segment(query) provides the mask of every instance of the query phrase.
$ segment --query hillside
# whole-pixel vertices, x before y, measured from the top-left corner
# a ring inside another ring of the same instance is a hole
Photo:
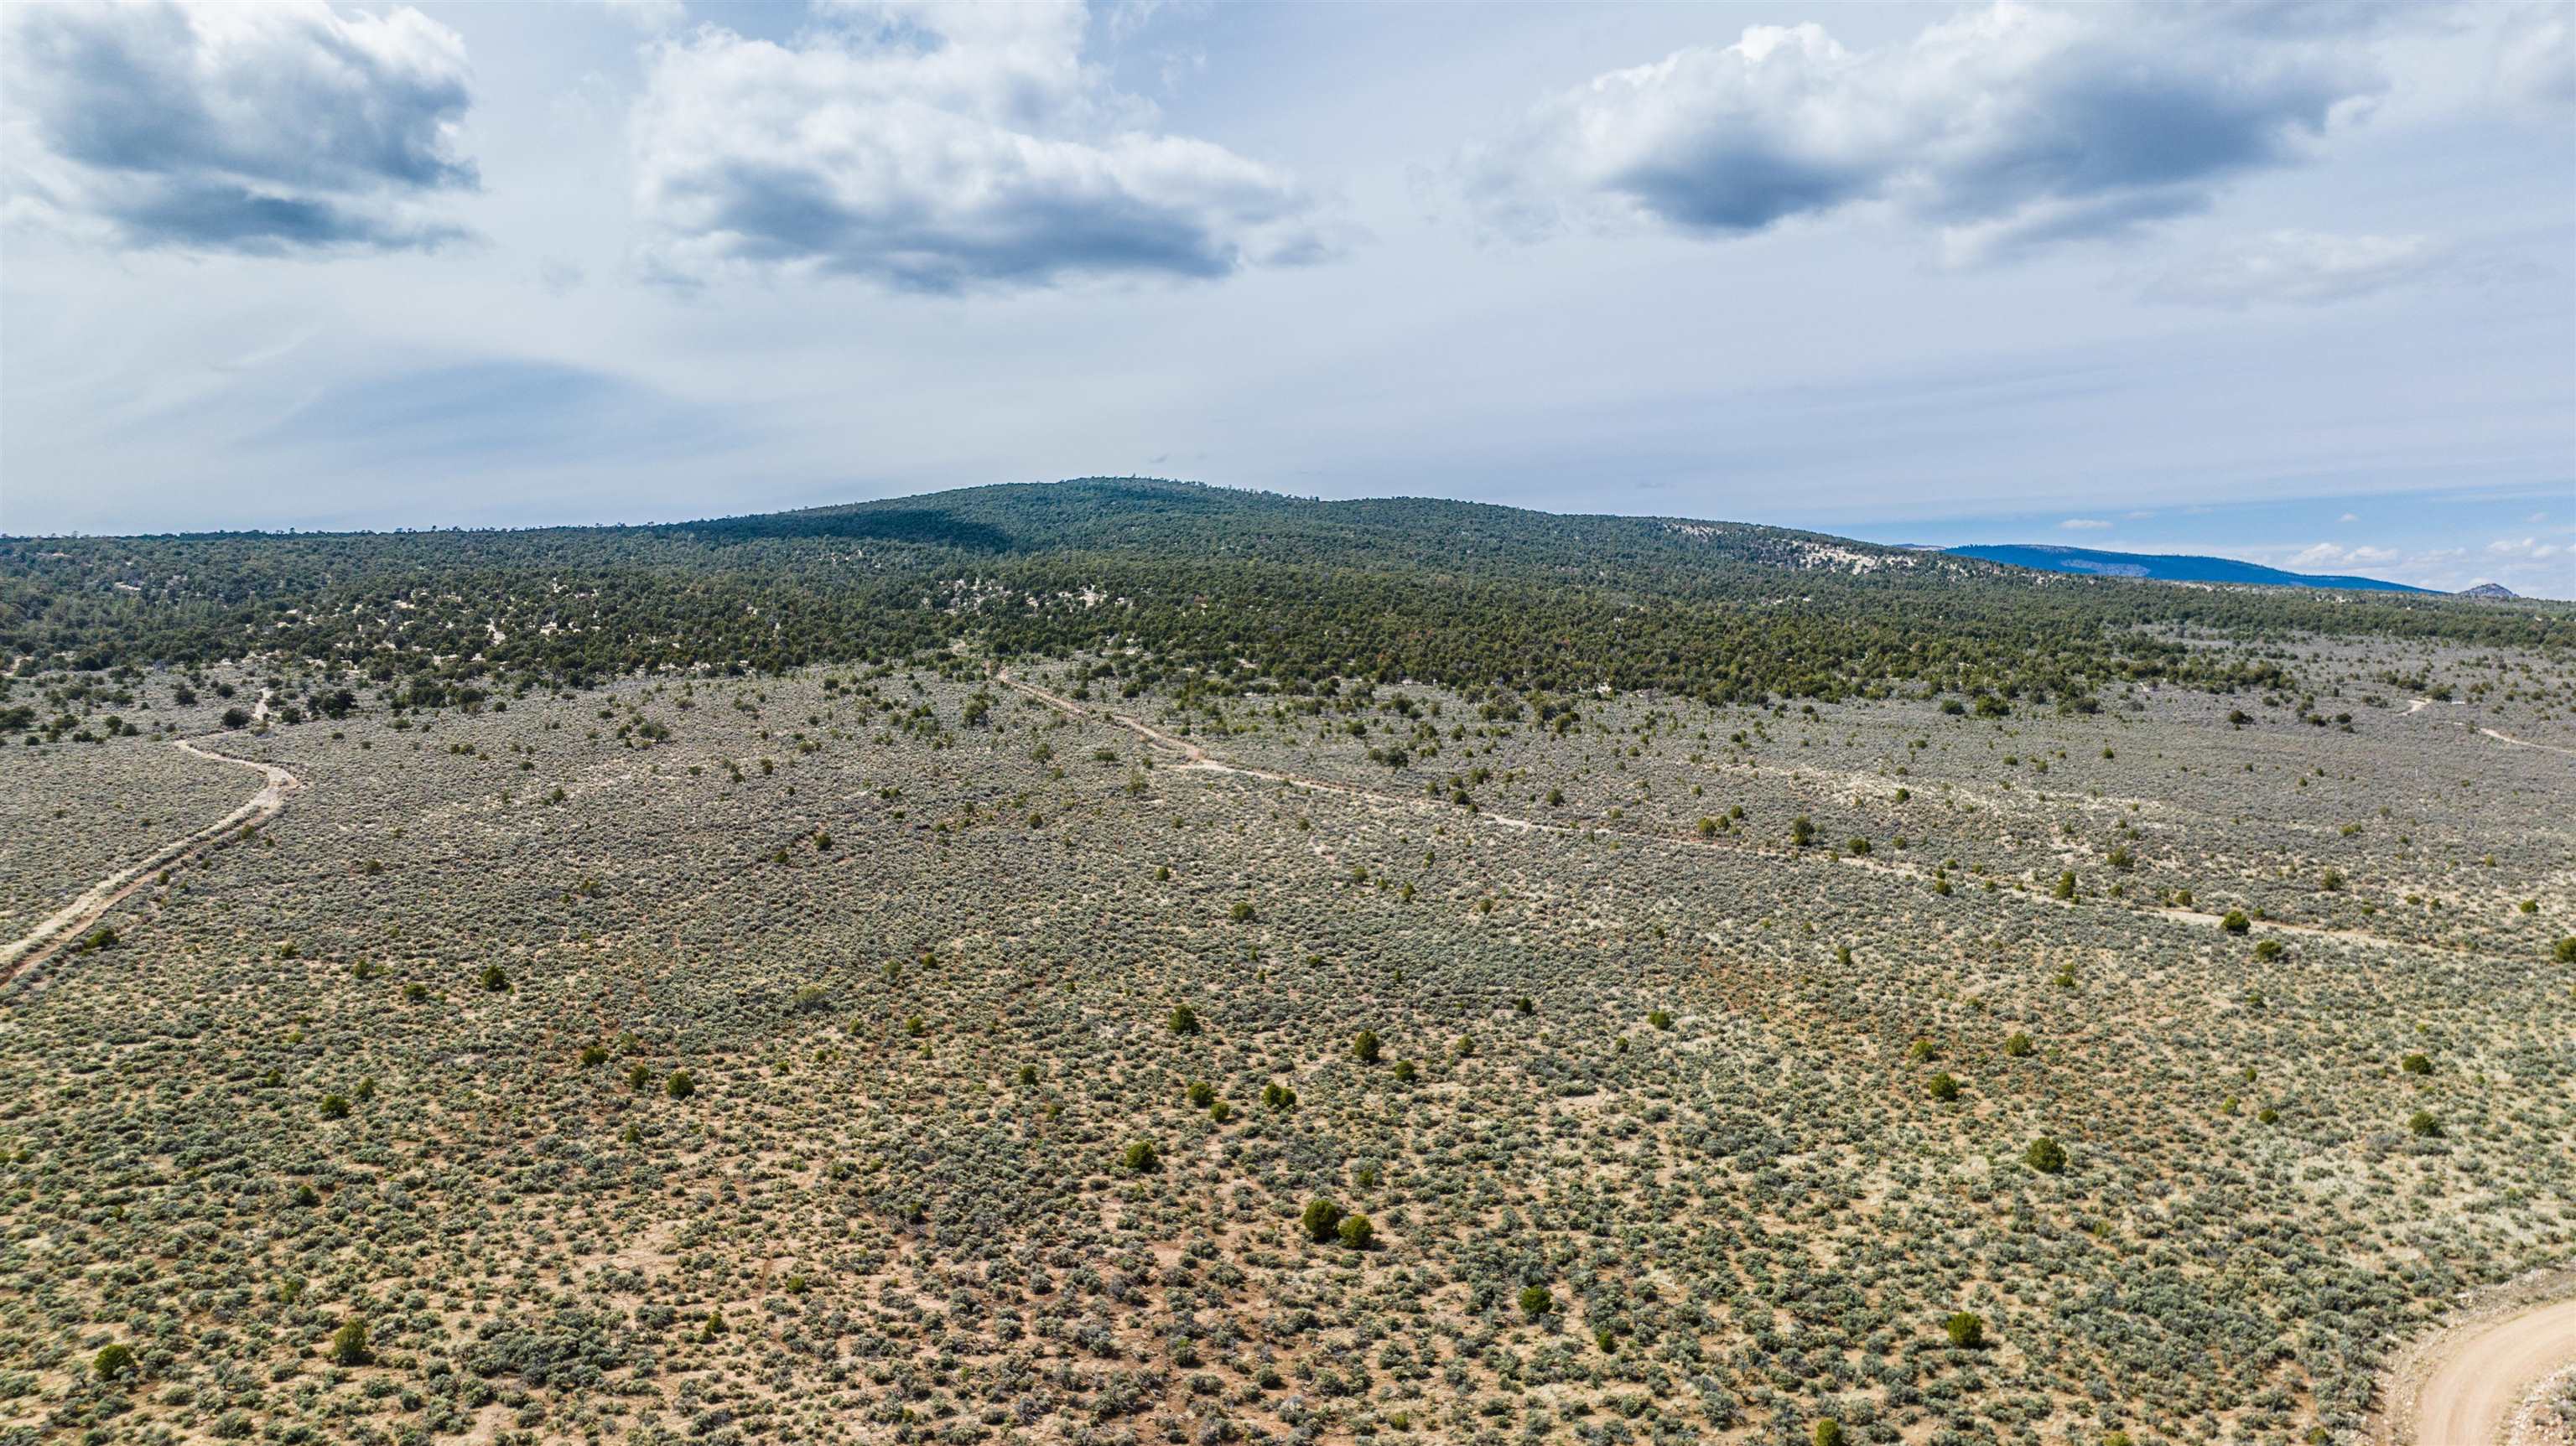
[[[2299,587],[2438,595],[2435,590],[2357,576],[2301,574],[2232,559],[2205,556],[2131,553],[2042,544],[1980,544],[1943,549],[1947,555],[1971,557],[2031,569],[2096,576],[2192,582]]]
[[[1527,693],[1654,687],[1711,701],[1835,697],[1898,688],[2077,702],[2114,680],[2159,679],[2222,689],[2278,680],[2281,661],[2247,645],[2261,638],[2363,633],[2499,645],[2562,647],[2576,639],[2576,615],[2564,609],[2473,607],[2407,594],[2355,605],[2248,592],[2188,593],[2017,571],[1991,563],[1781,529],[1679,519],[1572,516],[1416,498],[1331,503],[1139,478],[980,488],[824,509],[659,526],[499,531],[21,539],[0,542],[0,649],[20,671],[59,662],[81,670],[269,655],[331,661],[407,698],[601,681],[661,669],[770,672],[809,664],[923,656],[969,639],[1006,652],[1058,655],[1106,646],[1147,648],[1166,664],[1303,691],[1336,677],[1408,678]]]

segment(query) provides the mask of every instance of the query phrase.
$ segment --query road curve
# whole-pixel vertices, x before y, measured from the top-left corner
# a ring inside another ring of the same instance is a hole
[[[2409,1393],[2396,1402],[2390,1446],[2502,1446],[2517,1407],[2550,1376],[2576,1362],[2576,1298],[2534,1306],[2460,1327],[2433,1343]]]
[[[227,756],[185,739],[173,739],[173,746],[198,757],[262,773],[265,784],[251,799],[215,823],[183,837],[165,842],[146,858],[98,882],[17,939],[0,946],[0,984],[38,966],[87,931],[119,903],[144,886],[160,870],[189,858],[231,830],[262,824],[282,811],[289,797],[304,786],[302,780],[283,767]]]
[[[1238,764],[1216,757],[1198,744],[1156,728],[1131,715],[1106,709],[1094,712],[1068,698],[1013,677],[1006,667],[994,666],[993,680],[1076,720],[1103,721],[1126,730],[1154,748],[1178,757],[1177,770],[1223,773],[1275,782],[1312,792],[1334,793],[1419,812],[1447,811],[1454,805],[1420,795],[1396,794],[1338,780]],[[1474,815],[1485,822],[1521,831],[1561,835],[1615,837],[1653,846],[1728,850],[1742,855],[1778,858],[1777,852],[1735,842],[1618,828],[1596,821],[1573,825],[1518,817],[1478,809]],[[2443,953],[2426,944],[2356,931],[2267,919],[2258,926],[2266,933],[2281,932],[2420,953]],[[1841,853],[1828,848],[1815,850],[1831,864],[1924,882],[1931,876],[1917,865]],[[2223,917],[2180,906],[2129,906],[2134,911],[2197,926],[2219,927]],[[2030,900],[2072,909],[2076,902],[2034,893]]]
[[[2576,748],[2572,748],[2520,738],[2489,727],[2477,727],[2474,731],[2480,735],[2513,746],[2556,753],[2576,758]],[[2420,697],[2412,700],[2407,710],[2407,716],[2433,705],[2434,700]],[[2465,729],[2471,726],[2464,723],[2457,725]],[[2454,700],[2455,707],[2459,700]]]
[[[2477,731],[2482,735],[2514,746],[2552,752],[2567,756],[2576,757],[2576,749],[2532,741],[2512,736],[2491,728],[2480,727]]]

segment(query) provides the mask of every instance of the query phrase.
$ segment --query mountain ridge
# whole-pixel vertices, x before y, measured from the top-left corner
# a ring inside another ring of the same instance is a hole
[[[2228,558],[2204,555],[2132,553],[2049,544],[1973,544],[1940,549],[1947,555],[1970,557],[2043,571],[2161,581],[2297,587],[2442,596],[2441,590],[2353,575],[2304,574]]]

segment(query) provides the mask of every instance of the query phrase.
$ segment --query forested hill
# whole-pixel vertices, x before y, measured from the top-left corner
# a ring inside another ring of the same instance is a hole
[[[1745,524],[1546,513],[1421,498],[1326,502],[1144,478],[985,487],[856,505],[670,525],[515,530],[0,540],[0,649],[13,676],[257,658],[304,678],[367,684],[397,703],[471,702],[502,688],[582,686],[641,670],[769,671],[815,662],[880,662],[968,645],[1001,654],[1132,648],[1188,686],[1305,691],[1341,678],[1441,680],[1480,692],[1525,694],[1656,687],[1713,700],[1840,696],[1902,688],[2086,706],[2101,687],[2140,678],[2216,688],[2285,682],[2283,640],[2305,633],[2369,633],[2555,650],[2576,645],[2576,610],[2545,604],[2470,605],[2436,597],[2186,590],[2026,571],[1972,559]]]
[[[1721,593],[1747,576],[1746,570],[1922,568],[1957,576],[1992,575],[1999,570],[1973,562],[1949,563],[1905,550],[1781,528],[1675,519],[1556,514],[1478,503],[1408,497],[1331,502],[1149,479],[1085,479],[1060,483],[1001,485],[878,502],[676,525],[660,531],[706,540],[843,538],[933,545],[986,555],[1076,552],[1218,559],[1585,584],[1612,583],[1660,595]]]
[[[2193,555],[2132,553],[2042,544],[1990,544],[1946,548],[1950,555],[1975,557],[2040,570],[2172,581],[2323,588],[2385,592],[2430,593],[2435,590],[2360,576],[2304,574],[2226,558]]]

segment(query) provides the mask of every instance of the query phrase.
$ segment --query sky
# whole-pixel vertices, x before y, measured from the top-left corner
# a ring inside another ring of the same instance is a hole
[[[1438,495],[1541,508],[1748,520],[1905,543],[2028,542],[2233,556],[2303,570],[2576,597],[2576,7],[2285,0],[2144,5],[1542,4],[878,3],[72,4],[0,7],[0,532],[489,526],[675,520],[1085,474],[1170,476],[1319,497]]]

